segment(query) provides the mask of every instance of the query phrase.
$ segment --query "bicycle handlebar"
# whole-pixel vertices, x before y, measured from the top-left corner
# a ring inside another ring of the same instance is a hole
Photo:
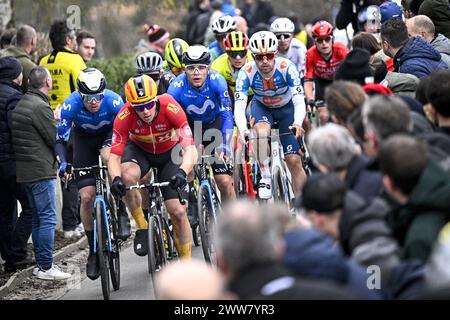
[[[125,188],[126,191],[143,189],[145,188],[149,189],[157,187],[157,188],[166,187],[170,185],[170,182],[163,182],[159,183],[152,183],[140,184],[138,183],[135,185],[130,186]],[[187,200],[183,199],[181,189],[179,186],[176,190],[178,195],[178,197],[180,204],[185,205]]]

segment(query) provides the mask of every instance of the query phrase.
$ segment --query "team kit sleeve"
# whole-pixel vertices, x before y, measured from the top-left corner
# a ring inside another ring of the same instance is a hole
[[[110,107],[113,113],[113,114],[117,115],[124,105],[124,102],[121,96],[116,93],[112,91],[111,90],[110,101]]]
[[[297,125],[302,126],[304,119],[306,115],[306,110],[304,94],[303,88],[301,82],[300,75],[294,64],[290,64],[287,71],[287,79],[290,89],[292,96],[292,101],[294,105],[294,124],[299,124]]]
[[[72,94],[65,100],[61,109],[61,118],[57,130],[57,135],[56,140],[61,141],[68,142],[69,140],[72,124],[74,119],[74,115],[78,113],[78,102],[75,100],[73,95],[78,93]]]
[[[231,141],[234,126],[233,115],[231,109],[232,102],[230,98],[227,84],[225,78],[220,74],[216,80],[217,82],[217,94],[219,98],[220,104],[220,113],[222,120],[222,129],[223,145],[229,145]]]
[[[304,75],[305,81],[312,81],[314,78],[314,66],[313,51],[311,50],[312,48],[311,49],[307,51],[306,55],[305,68],[305,77]]]
[[[167,95],[167,101],[162,102],[167,104],[166,111],[167,115],[167,119],[171,125],[176,131],[178,139],[178,141],[184,150],[188,146],[194,145],[194,140],[192,132],[190,127],[188,123],[186,115],[183,109],[179,104],[173,97]]]
[[[121,157],[123,154],[125,149],[129,134],[131,125],[134,122],[133,111],[129,109],[132,107],[127,103],[122,108],[117,115],[114,122],[113,129],[112,142],[111,153],[115,154]]]
[[[250,81],[247,72],[244,70],[245,66],[238,72],[236,83],[236,88],[234,97],[235,99],[234,112],[234,116],[236,124],[240,132],[247,130],[247,121],[245,111],[247,105],[249,88],[250,86]]]

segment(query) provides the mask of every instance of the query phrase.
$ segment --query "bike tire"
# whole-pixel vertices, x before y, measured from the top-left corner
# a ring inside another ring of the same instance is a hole
[[[105,300],[110,300],[110,295],[109,262],[109,256],[107,246],[107,236],[103,212],[103,207],[99,201],[96,207],[96,218],[97,252],[99,267],[101,282],[103,296]]]
[[[234,160],[235,158],[235,162],[233,170],[233,183],[235,191],[236,197],[240,198],[244,197],[246,193],[245,186],[245,181],[243,173],[243,169],[244,161],[242,154],[242,150],[236,150]]]
[[[198,212],[200,235],[201,235],[202,249],[204,256],[206,262],[212,264],[216,262],[213,256],[212,235],[212,227],[215,222],[215,219],[213,211],[213,207],[214,205],[210,196],[209,191],[206,185],[204,185],[199,188],[198,197]]]
[[[283,186],[283,184],[280,170],[277,166],[274,171],[273,178],[273,196],[274,202],[283,203],[284,203]]]
[[[119,290],[120,286],[120,245],[119,240],[117,236],[118,227],[118,223],[116,217],[116,212],[111,211],[113,207],[110,207],[109,215],[110,221],[111,247],[112,251],[109,251],[109,264],[111,280],[113,287],[115,291]]]
[[[158,220],[156,216],[152,216],[149,218],[148,237],[148,271],[151,275],[153,279],[155,274],[157,270],[161,268],[165,260],[165,255],[164,244]]]
[[[166,234],[166,238],[164,238],[164,233],[163,236],[165,246],[166,258],[166,263],[167,261],[168,260],[172,260],[176,258],[178,254],[177,253],[174,243],[172,232],[167,219],[163,219],[163,232]]]

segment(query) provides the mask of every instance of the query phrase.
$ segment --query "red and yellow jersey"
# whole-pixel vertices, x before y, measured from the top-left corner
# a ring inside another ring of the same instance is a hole
[[[321,79],[328,80],[333,80],[335,74],[341,62],[346,56],[349,50],[346,46],[340,43],[333,43],[332,56],[326,61],[319,52],[316,46],[314,46],[307,51],[306,58],[306,68],[305,79],[314,79],[314,75]]]
[[[149,125],[141,120],[128,101],[119,112],[114,122],[114,126],[111,152],[119,156],[123,155],[128,138],[145,151],[152,154],[161,154],[166,152],[173,148],[179,142],[183,148],[194,144],[192,133],[187,121],[186,116],[181,106],[168,94],[158,95],[159,110],[155,119]]]

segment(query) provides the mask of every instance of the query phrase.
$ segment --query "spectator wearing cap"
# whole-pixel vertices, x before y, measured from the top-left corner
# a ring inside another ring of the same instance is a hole
[[[430,74],[435,70],[448,69],[448,67],[442,59],[440,53],[432,47],[430,43],[421,37],[415,37],[409,38],[408,31],[405,22],[399,19],[391,19],[384,23],[381,28],[381,33],[382,47],[385,54],[394,58],[394,71],[402,73],[407,73],[412,74],[420,79]]]
[[[347,184],[348,188],[359,194],[366,202],[381,194],[382,186],[381,175],[374,171],[370,171],[366,168],[369,164],[369,160],[364,156],[357,153],[357,146],[355,141],[348,130],[341,126],[331,123],[329,123],[324,126],[316,129],[311,132],[308,138],[308,145],[314,165],[322,172],[334,172]]]
[[[9,56],[0,58],[0,195],[0,253],[2,258],[5,262],[5,272],[13,272],[18,267],[32,262],[32,259],[27,256],[27,242],[31,233],[33,210],[32,205],[28,198],[26,189],[24,185],[16,182],[16,159],[13,147],[10,120],[11,115],[17,104],[22,97],[21,87],[22,77],[22,67],[19,61],[13,57]],[[17,201],[21,203],[22,211],[19,218],[17,218]]]
[[[349,52],[339,66],[334,77],[335,80],[343,80],[352,81],[362,85],[369,83],[373,83],[374,79],[372,71],[369,62],[370,58],[370,54],[367,50],[359,48],[355,48]]]
[[[420,5],[418,13],[420,15],[425,15],[429,17],[433,22],[436,28],[437,32],[442,34],[450,39],[450,23],[449,25],[450,17],[450,10],[449,5],[450,5],[448,0],[426,0]]]
[[[151,47],[151,51],[157,52],[159,54],[163,57],[164,57],[165,50],[165,46],[166,46],[170,39],[170,33],[160,26],[156,24],[154,24],[150,26],[146,24],[145,26],[144,24],[144,30],[145,30],[148,37],[148,40]]]
[[[429,159],[426,145],[412,137],[397,135],[386,140],[379,152],[379,162],[383,177],[384,185],[388,193],[398,204],[387,214],[387,222],[402,249],[402,257],[407,260],[416,259],[426,262],[440,231],[450,219],[450,203],[449,199],[450,189],[450,175],[446,172],[435,162]]]
[[[385,2],[378,7],[380,7],[381,23],[382,24],[389,20],[393,19],[397,19],[404,20],[404,18],[402,8],[395,2],[387,1]]]
[[[424,15],[418,15],[406,21],[407,26],[409,35],[414,37],[418,36],[422,37],[430,43],[441,55],[442,60],[450,67],[450,39],[441,34],[436,32],[435,26],[430,18]]]

